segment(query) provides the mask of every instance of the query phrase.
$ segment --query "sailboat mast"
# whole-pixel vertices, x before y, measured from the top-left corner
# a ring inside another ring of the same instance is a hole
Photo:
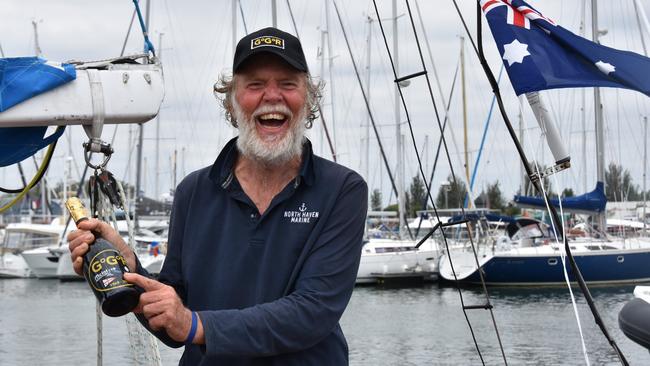
[[[325,79],[324,63],[325,57],[325,41],[326,31],[321,29],[320,55],[320,76],[321,80]],[[323,156],[324,152],[324,127],[320,129],[320,141],[319,145],[320,149],[320,155]],[[321,114],[325,113],[321,109]]]
[[[272,0],[272,26],[275,28],[277,28],[277,5],[276,0]]]
[[[369,16],[367,17],[368,27],[367,45],[366,66],[366,94],[369,101],[370,99],[370,94],[371,90],[370,86],[371,68],[371,45],[372,25],[373,19]],[[369,116],[366,117],[365,136],[365,178],[368,183],[370,177],[370,173],[369,169],[370,163],[369,157],[370,155],[369,153],[370,125],[371,122]]]
[[[582,139],[581,143],[582,151],[582,161],[583,191],[586,192],[588,191],[587,175],[587,155],[586,146],[587,142],[586,119],[586,92],[585,88],[580,88],[581,98],[581,119]],[[585,37],[586,29],[585,23],[586,17],[586,0],[581,0],[581,11],[580,34],[583,37]]]
[[[648,205],[646,198],[647,192],[646,185],[648,165],[648,117],[643,117],[643,233],[647,235],[648,233],[648,221],[646,215],[646,208]]]
[[[134,214],[134,224],[136,232],[140,228],[139,223],[138,207],[142,199],[141,194],[142,161],[143,157],[142,153],[143,143],[143,135],[144,131],[143,124],[139,122],[138,127],[138,144],[137,148],[136,169],[136,187],[135,191]],[[146,4],[145,17],[145,28],[148,33],[150,29],[150,10],[151,0],[148,0]]]
[[[605,169],[604,138],[604,134],[602,116],[602,109],[600,93],[600,90],[597,86],[594,90],[595,125],[596,137],[597,172],[597,181],[601,182],[605,182]],[[597,4],[597,0],[591,0],[592,9],[592,40],[599,45],[598,17]],[[599,228],[602,232],[606,232],[606,212],[601,212],[598,216],[598,224]],[[605,186],[605,190],[607,190],[608,186]]]
[[[523,108],[523,95],[518,97],[519,105],[518,121],[519,123],[519,140],[522,145],[524,144],[524,131]],[[520,164],[520,195],[526,195],[529,193],[525,189],[525,182],[529,179],[525,171],[523,164]]]
[[[329,78],[330,100],[331,119],[332,135],[332,139],[331,144],[334,148],[334,151],[337,151],[336,147],[337,145],[336,122],[335,116],[336,116],[335,102],[334,91],[336,90],[333,72],[333,59],[332,50],[333,50],[331,37],[330,26],[330,19],[329,0],[325,0],[325,21],[327,41],[328,68]]]
[[[41,195],[41,218],[44,222],[48,222],[49,220],[47,208],[47,169],[40,183]],[[34,20],[32,20],[33,29],[34,33],[34,49],[36,57],[42,57],[42,51],[40,47],[40,42],[39,42],[37,22]],[[45,153],[43,149],[41,156],[42,162],[45,158]]]
[[[232,20],[232,36],[233,54],[235,53],[237,42],[237,4],[238,0],[232,0],[231,18]]]
[[[159,187],[160,165],[160,118],[160,110],[156,119],[156,128],[155,132],[156,136],[155,143],[155,199],[159,199],[160,195]],[[164,33],[159,33],[158,48],[158,56],[160,60],[162,57],[162,38]]]
[[[461,79],[462,101],[463,114],[464,152],[464,156],[465,174],[467,182],[470,182],[469,161],[468,143],[467,122],[466,92],[465,79],[465,68],[464,45],[465,39],[462,35],[460,38],[461,44],[460,58],[461,68]],[[472,201],[468,202],[468,207],[471,207],[471,202]],[[468,185],[468,191],[470,188]]]
[[[396,82],[394,92],[394,100],[396,132],[396,158],[397,162],[396,169],[396,182],[398,193],[397,199],[398,203],[399,229],[399,235],[401,239],[403,236],[403,228],[405,224],[405,208],[404,179],[402,167],[403,165],[403,160],[401,144],[401,132],[400,109],[399,85]],[[398,41],[398,29],[397,24],[398,18],[396,0],[392,0],[393,29],[393,50],[395,74],[399,76],[399,64]]]

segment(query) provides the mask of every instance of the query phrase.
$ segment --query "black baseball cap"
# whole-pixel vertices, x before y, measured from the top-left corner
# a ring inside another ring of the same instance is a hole
[[[302,47],[299,39],[290,34],[273,27],[268,27],[249,34],[241,39],[237,45],[233,61],[233,73],[237,72],[247,59],[256,54],[264,52],[272,53],[280,57],[294,68],[300,71],[308,72],[308,68]]]

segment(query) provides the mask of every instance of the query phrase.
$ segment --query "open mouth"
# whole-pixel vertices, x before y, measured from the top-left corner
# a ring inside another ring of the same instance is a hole
[[[279,127],[283,125],[288,119],[286,115],[282,113],[267,113],[259,115],[255,120],[261,125],[265,127]]]

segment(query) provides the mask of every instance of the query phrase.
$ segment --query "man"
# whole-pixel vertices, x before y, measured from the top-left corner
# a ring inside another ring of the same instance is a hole
[[[184,365],[344,365],[348,363],[348,348],[338,322],[351,296],[359,264],[367,205],[367,187],[361,177],[353,171],[313,155],[310,142],[303,135],[314,119],[319,90],[312,83],[300,42],[293,36],[274,28],[266,28],[244,37],[238,44],[234,58],[232,79],[222,76],[214,91],[225,94],[222,101],[229,121],[239,129],[239,136],[227,143],[213,165],[189,174],[177,188],[171,218],[167,257],[158,281],[148,278],[133,253],[107,224],[91,220],[79,224],[79,230],[68,235],[75,270],[81,274],[82,258],[93,238],[92,229],[115,244],[138,274],[127,273],[124,278],[145,290],[136,311],[140,320],[166,344],[173,347],[186,346],[180,363]]]

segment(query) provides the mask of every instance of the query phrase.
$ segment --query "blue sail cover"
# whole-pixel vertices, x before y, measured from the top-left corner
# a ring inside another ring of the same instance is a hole
[[[38,57],[21,57],[17,58],[6,58],[0,59],[0,113],[23,101],[69,82],[76,78],[76,71],[73,65],[54,63]],[[41,127],[0,128],[0,167],[11,165],[23,160],[54,141],[61,135],[62,131],[44,138],[48,127]]]
[[[604,211],[606,206],[607,199],[604,193],[604,186],[603,182],[597,182],[596,188],[592,191],[582,195],[571,197],[562,198],[562,209],[566,212],[582,214],[596,214]],[[542,197],[535,197],[516,195],[515,194],[514,201],[518,206],[530,208],[545,209],[546,205]],[[555,199],[550,199],[550,203],[555,207],[559,208],[559,201],[556,197]]]

